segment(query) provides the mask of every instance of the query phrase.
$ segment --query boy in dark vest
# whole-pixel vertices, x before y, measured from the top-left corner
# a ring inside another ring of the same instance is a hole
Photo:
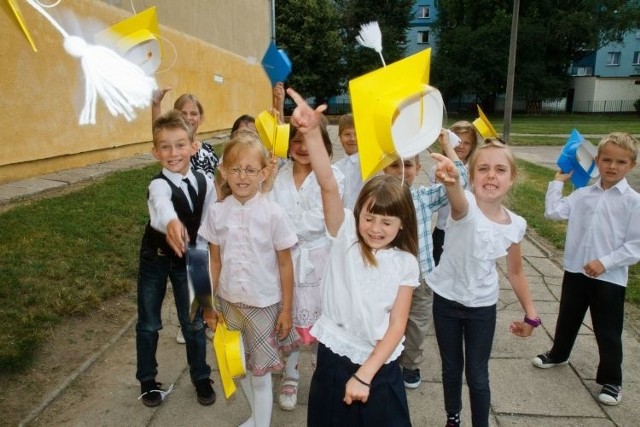
[[[189,298],[187,274],[184,256],[187,244],[196,242],[197,233],[204,210],[216,197],[212,182],[200,173],[191,170],[190,158],[195,150],[194,133],[191,127],[183,118],[180,112],[174,110],[159,117],[153,124],[153,154],[160,162],[164,169],[151,182],[148,189],[148,205],[150,217],[141,243],[138,282],[138,320],[136,326],[137,368],[136,377],[141,383],[141,401],[148,407],[160,405],[166,393],[156,381],[157,369],[156,353],[159,336],[158,330],[162,329],[161,309],[167,286],[167,277],[171,281],[178,317],[186,342],[187,361],[189,365],[191,380],[195,387],[198,402],[203,405],[212,405],[216,398],[210,377],[211,369],[206,362],[206,342],[202,314],[198,313],[193,320],[189,320]]]

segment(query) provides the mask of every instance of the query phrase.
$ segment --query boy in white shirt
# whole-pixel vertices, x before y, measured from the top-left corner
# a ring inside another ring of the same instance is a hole
[[[353,210],[355,203],[364,184],[362,180],[356,133],[353,116],[352,114],[345,114],[340,117],[338,125],[339,138],[345,152],[345,157],[341,159],[334,164],[342,173],[345,177],[343,199],[344,207]]]
[[[559,312],[552,349],[531,360],[535,367],[544,368],[566,365],[587,308],[591,311],[593,327],[599,351],[599,364],[595,381],[603,386],[598,398],[602,404],[617,405],[622,398],[622,336],[625,294],[628,277],[628,267],[640,261],[640,223],[637,219],[637,213],[640,209],[640,195],[629,186],[625,176],[636,164],[638,141],[628,133],[614,132],[604,137],[599,144],[596,159],[600,177],[594,184],[576,190],[567,197],[562,197],[562,187],[572,174],[557,172],[547,191],[545,202],[545,218],[557,220],[568,220],[564,257],[564,273]]]

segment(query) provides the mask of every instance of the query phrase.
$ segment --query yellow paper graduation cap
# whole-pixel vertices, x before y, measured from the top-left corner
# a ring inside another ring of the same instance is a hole
[[[104,45],[113,49],[129,61],[139,66],[148,75],[153,74],[159,67],[161,63],[161,50],[158,42],[159,28],[155,6],[154,6],[124,20],[95,35],[95,42]]]
[[[443,100],[438,90],[428,85],[431,49],[427,49],[411,56],[349,81],[349,89],[360,158],[362,179],[366,179],[378,172],[398,158],[407,158],[418,154],[436,141],[442,127],[443,111]]]
[[[472,122],[474,126],[483,139],[491,137],[494,138],[500,138],[497,132],[486,116],[483,112],[479,105],[477,105],[477,109],[479,117]]]
[[[30,44],[34,52],[37,52],[37,49],[30,33],[27,27],[20,9],[17,3],[13,0],[7,0],[9,5],[15,16],[22,30]]]
[[[244,375],[246,370],[244,348],[241,333],[240,331],[233,331],[229,330],[223,320],[218,322],[213,340],[217,363],[219,369],[225,395],[227,399],[236,391],[236,387],[233,378]]]
[[[276,116],[268,111],[263,111],[258,116],[255,123],[258,133],[264,145],[269,152],[273,152],[278,157],[283,158],[287,158],[287,153],[289,144],[290,124],[279,124]]]

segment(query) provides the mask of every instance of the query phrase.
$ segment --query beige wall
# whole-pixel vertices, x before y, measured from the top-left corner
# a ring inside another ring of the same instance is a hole
[[[64,51],[61,34],[25,2],[19,1],[25,20],[38,48],[38,53],[32,51],[5,1],[0,3],[0,51],[3,62],[0,72],[0,105],[4,114],[0,130],[0,182],[7,182],[64,169],[128,156],[150,150],[150,110],[139,110],[137,120],[128,123],[123,117],[112,117],[99,100],[96,125],[78,126],[78,115],[84,95],[83,78],[79,61]],[[162,38],[163,62],[156,76],[159,86],[174,88],[164,99],[163,110],[169,109],[180,94],[190,92],[198,96],[205,108],[205,121],[198,131],[206,133],[229,128],[236,117],[242,113],[256,114],[269,107],[271,101],[270,84],[258,62],[269,43],[271,8],[268,0],[130,1],[73,0],[62,2],[52,13],[58,13],[64,8],[71,8],[83,26],[89,19],[96,19],[109,26],[132,15],[131,2],[140,11],[151,5],[157,5]],[[74,23],[56,15],[58,22],[69,32],[73,32]],[[222,76],[222,83],[214,82],[214,75]],[[189,34],[182,33],[181,28],[190,28]],[[246,59],[251,56],[259,59],[253,61]],[[90,38],[92,30],[84,34]]]

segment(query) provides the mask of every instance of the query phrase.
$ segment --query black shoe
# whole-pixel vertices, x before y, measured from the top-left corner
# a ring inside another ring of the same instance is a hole
[[[141,383],[141,395],[139,398],[145,406],[150,407],[156,407],[162,403],[162,395],[161,384],[156,382],[155,380],[149,380]]]
[[[421,377],[419,369],[409,369],[403,367],[402,370],[404,382],[405,387],[411,389],[416,389],[421,383]]]
[[[447,422],[445,426],[446,427],[459,427],[460,425],[460,416],[459,412],[454,414],[447,414]]]
[[[214,381],[208,378],[204,378],[196,381],[195,384],[196,390],[198,403],[205,406],[212,405],[216,400],[216,395],[214,391],[212,385]]]
[[[569,360],[562,361],[558,361],[550,357],[550,352],[546,352],[537,356],[532,360],[532,364],[537,367],[543,369],[550,368],[558,366],[567,365]]]

